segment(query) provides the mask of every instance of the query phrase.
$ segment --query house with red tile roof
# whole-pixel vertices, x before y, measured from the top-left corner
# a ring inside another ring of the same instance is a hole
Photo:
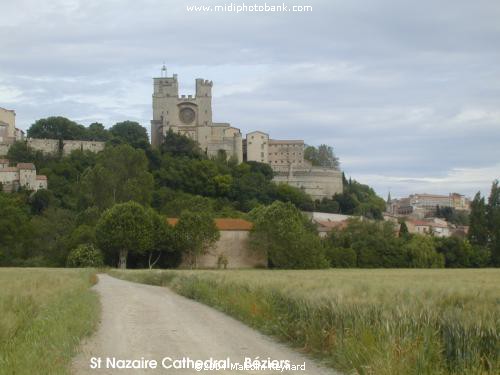
[[[217,218],[213,220],[220,233],[220,237],[216,244],[206,254],[202,255],[197,258],[197,264],[198,268],[217,268],[221,266],[223,260],[227,260],[227,268],[260,268],[267,267],[267,256],[260,252],[249,247],[249,234],[254,224],[246,220],[237,218]],[[178,222],[179,218],[167,218],[168,225],[175,226]],[[180,268],[189,268],[190,266],[186,259],[182,261]]]
[[[32,163],[19,163],[15,166],[9,166],[10,164],[9,160],[5,159],[0,159],[0,182],[1,190],[8,192],[17,191],[20,187],[29,190],[36,191],[40,189],[47,189],[47,183],[48,185],[47,177],[43,175],[37,175],[35,165]]]

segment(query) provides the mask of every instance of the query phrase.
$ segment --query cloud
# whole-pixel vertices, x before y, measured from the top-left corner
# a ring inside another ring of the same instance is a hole
[[[390,187],[403,193],[446,189],[470,193],[486,187],[498,174],[500,127],[500,51],[497,45],[500,38],[500,3],[487,0],[470,1],[460,0],[401,2],[394,0],[368,1],[308,0],[313,9],[312,13],[269,14],[189,13],[185,11],[186,0],[111,0],[56,0],[41,3],[33,0],[2,3],[0,53],[0,106],[16,109],[18,126],[25,129],[37,119],[53,115],[63,115],[85,124],[99,120],[107,126],[126,119],[138,121],[147,127],[151,118],[152,76],[157,75],[164,60],[170,73],[179,73],[182,94],[193,93],[195,77],[214,80],[214,120],[231,123],[245,131],[264,130],[276,138],[299,138],[310,144],[328,143],[333,146],[346,172],[363,182],[372,183],[381,195]],[[220,4],[220,0],[193,0],[192,3]],[[481,171],[483,177],[479,178],[471,171]],[[302,4],[303,0],[289,1]]]

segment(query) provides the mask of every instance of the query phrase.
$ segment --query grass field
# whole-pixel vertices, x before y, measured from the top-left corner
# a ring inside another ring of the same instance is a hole
[[[5,375],[40,374],[69,374],[71,361],[82,337],[90,334],[95,328],[99,314],[99,304],[97,295],[88,288],[96,281],[95,271],[89,270],[61,269],[0,269],[0,373]]]
[[[272,335],[324,361],[329,365],[350,374],[500,374],[500,270],[403,270],[352,270],[284,271],[253,270],[229,271],[110,271],[111,275],[128,280],[157,285],[167,285],[179,293],[217,308],[268,334]]]

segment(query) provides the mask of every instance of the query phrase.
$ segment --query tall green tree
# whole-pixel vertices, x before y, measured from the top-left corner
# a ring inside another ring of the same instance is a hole
[[[490,244],[492,260],[493,265],[500,266],[500,192],[499,181],[495,180],[492,184],[490,195],[488,199],[488,204],[486,210],[486,215],[488,228],[490,236]]]
[[[19,259],[24,257],[23,251],[30,232],[29,219],[27,209],[23,204],[22,201],[17,198],[2,192],[0,188],[0,266],[12,265],[14,260]]]
[[[399,233],[400,237],[404,238],[408,238],[409,236],[409,231],[406,222],[403,220],[400,225]]]
[[[163,143],[161,144],[160,149],[162,153],[166,153],[176,157],[183,157],[194,158],[199,159],[204,157],[203,153],[197,142],[193,140],[188,137],[175,133],[170,128],[166,135]]]
[[[127,258],[129,253],[144,254],[152,247],[152,225],[150,217],[143,206],[135,202],[128,202],[115,205],[104,212],[98,222],[96,228],[96,240],[99,248],[114,259],[118,257],[118,267],[124,270],[127,266]]]
[[[199,256],[207,253],[209,249],[213,246],[220,237],[220,234],[212,217],[207,213],[202,211],[198,212],[184,211],[181,215],[178,222],[175,227],[175,236],[178,244],[182,250],[188,262],[193,268],[197,268],[197,260]]]
[[[146,205],[150,203],[153,186],[153,177],[148,171],[148,161],[143,150],[135,149],[128,145],[120,145],[115,147],[107,147],[103,152],[99,154],[97,164],[83,175],[82,182],[83,191],[86,195],[89,206],[96,206],[102,209],[107,208],[116,203],[126,202],[131,200]]]
[[[112,126],[109,131],[113,137],[115,144],[125,143],[135,148],[140,148],[145,150],[150,147],[148,135],[146,129],[136,122],[132,121],[122,121],[124,122],[119,122]]]
[[[31,218],[31,224],[32,230],[30,238],[32,239],[30,246],[26,248],[26,258],[34,261],[30,265],[42,266],[61,267],[65,265],[68,254],[72,249],[69,244],[69,239],[76,225],[76,216],[74,211],[57,207],[50,207],[44,211],[42,215],[36,215]]]
[[[484,197],[481,197],[480,191],[478,192],[471,203],[470,224],[468,235],[469,240],[473,245],[486,246],[488,245],[488,231],[489,233],[488,221],[486,211],[486,205]]]
[[[166,222],[165,218],[160,215],[152,208],[147,209],[147,214],[151,223],[151,242],[150,247],[148,250],[148,267],[151,269],[158,263],[161,257],[170,252],[174,252],[176,249],[175,245],[174,232],[173,228]]]
[[[328,168],[339,169],[340,164],[338,159],[335,155],[332,147],[325,144],[321,144],[318,148],[311,146],[307,146],[304,151],[304,158],[312,163],[313,166],[319,166]]]
[[[292,204],[277,201],[269,206],[259,206],[252,210],[250,214],[254,222],[254,226],[250,234],[251,245],[257,251],[263,251],[267,256],[271,265],[278,268],[299,269],[326,268],[328,264],[324,248],[315,229],[307,218]]]
[[[77,124],[77,123],[64,117],[58,116],[56,117],[50,117],[37,120],[28,130],[26,135],[30,138],[34,138],[68,140],[81,140],[86,138],[86,128],[82,125]]]
[[[111,137],[111,135],[109,131],[105,129],[103,124],[96,122],[89,125],[86,132],[86,136],[85,138],[86,140],[97,141],[101,141],[105,142],[109,140]]]

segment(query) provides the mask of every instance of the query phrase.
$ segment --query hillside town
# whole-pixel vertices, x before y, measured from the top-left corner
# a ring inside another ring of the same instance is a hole
[[[223,153],[239,162],[257,162],[269,165],[273,172],[273,181],[279,184],[283,183],[301,190],[315,200],[328,199],[344,191],[341,169],[333,166],[318,166],[305,159],[305,142],[301,140],[272,139],[268,133],[259,130],[250,132],[243,137],[240,130],[228,123],[219,123],[212,120],[212,94],[213,82],[203,79],[195,79],[195,95],[179,95],[179,85],[177,73],[169,77],[165,66],[162,67],[161,76],[153,79],[153,119],[151,123],[151,145],[158,149],[170,132],[188,137],[196,142],[208,157],[215,157]],[[443,195],[416,193],[406,197],[394,199],[389,194],[383,215],[384,220],[394,222],[398,227],[404,221],[409,233],[431,235],[439,237],[466,236],[468,232],[467,219],[462,223],[454,221],[449,217],[445,217],[442,213],[458,213],[466,218],[470,210],[470,199],[458,193]],[[96,140],[27,138],[24,131],[16,127],[16,110],[0,108],[0,157],[7,155],[9,148],[16,142],[24,142],[29,149],[47,154],[67,156],[76,150],[98,153],[104,150],[106,142]],[[34,163],[18,163],[14,165],[4,158],[0,162],[0,184],[6,193],[22,188],[34,191],[47,188],[48,181],[46,175],[37,175]],[[309,215],[312,222],[317,226],[320,236],[327,236],[333,229],[342,229],[353,215],[312,211]]]

